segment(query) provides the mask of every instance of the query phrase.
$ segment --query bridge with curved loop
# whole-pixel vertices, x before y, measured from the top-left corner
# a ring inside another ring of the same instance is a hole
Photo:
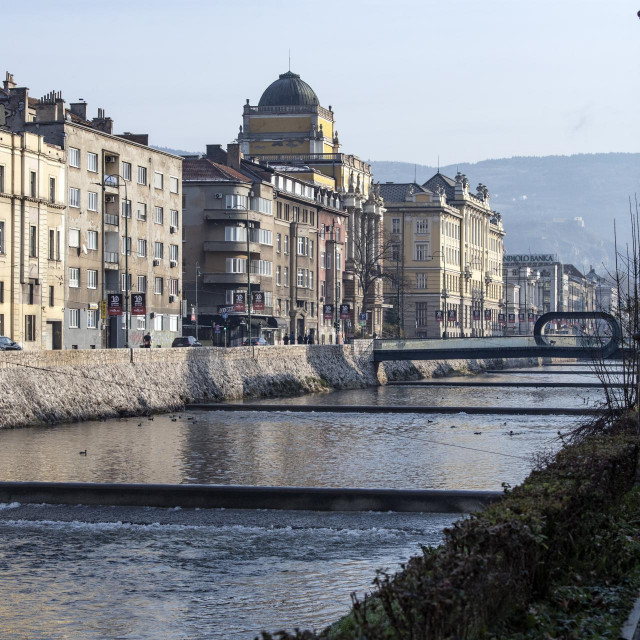
[[[426,360],[545,357],[588,359],[605,359],[617,357],[621,354],[622,334],[618,321],[610,314],[602,312],[552,312],[542,315],[535,323],[533,336],[505,336],[435,339],[375,339],[373,347],[374,362],[398,360]],[[594,335],[583,333],[572,335],[565,335],[543,332],[547,325],[555,320],[576,321],[601,321],[593,325],[598,329]]]

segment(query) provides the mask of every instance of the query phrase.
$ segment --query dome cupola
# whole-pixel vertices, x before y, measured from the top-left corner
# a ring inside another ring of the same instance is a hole
[[[300,106],[307,105],[312,106],[319,105],[319,101],[316,94],[310,86],[299,77],[301,76],[290,71],[279,75],[279,79],[269,85],[262,95],[258,105],[259,107],[274,106]]]

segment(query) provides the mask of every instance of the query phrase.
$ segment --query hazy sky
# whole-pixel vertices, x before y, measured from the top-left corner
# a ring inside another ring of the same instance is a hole
[[[392,0],[325,0],[321,2],[267,0],[219,1],[112,0],[108,2],[32,0],[2,3],[2,79],[6,69],[37,98],[51,90],[61,90],[67,102],[85,98],[92,116],[100,106],[115,120],[116,131],[149,132],[151,144],[198,151],[208,143],[228,143],[236,137],[246,97],[256,105],[265,87],[288,69],[288,52],[291,48],[291,68],[313,87],[323,106],[333,106],[343,150],[366,159],[407,161],[435,165],[439,154],[441,164],[514,156],[640,150],[640,21],[636,16],[640,0]]]

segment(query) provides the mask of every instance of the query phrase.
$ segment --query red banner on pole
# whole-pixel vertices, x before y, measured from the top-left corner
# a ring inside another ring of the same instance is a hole
[[[264,293],[259,291],[254,291],[256,292],[252,292],[252,307],[254,311],[264,311],[265,307],[265,302]]]
[[[122,294],[116,293],[118,294],[108,294],[108,299],[107,303],[108,307],[108,316],[121,316],[123,313],[123,298]]]
[[[334,309],[334,308],[333,304],[324,304],[323,309],[323,315],[324,319],[333,319]]]
[[[146,293],[132,293],[131,312],[132,316],[142,316],[146,315]]]
[[[233,312],[245,312],[245,292],[235,292],[233,298]]]

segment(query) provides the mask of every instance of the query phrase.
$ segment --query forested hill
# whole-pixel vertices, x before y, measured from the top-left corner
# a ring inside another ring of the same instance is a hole
[[[628,239],[629,197],[633,202],[637,193],[640,197],[640,154],[617,153],[566,156],[518,157],[444,166],[439,171],[453,178],[458,170],[466,174],[474,191],[479,181],[487,186],[491,195],[491,208],[502,213],[506,232],[505,246],[508,253],[557,253],[562,261],[572,263],[581,270],[588,270],[590,265],[603,272],[602,264],[613,265],[614,218],[617,225],[618,243],[624,245]],[[414,171],[418,183],[422,184],[436,172],[438,168],[401,162],[371,161],[375,179],[381,182],[410,182],[414,180]]]

